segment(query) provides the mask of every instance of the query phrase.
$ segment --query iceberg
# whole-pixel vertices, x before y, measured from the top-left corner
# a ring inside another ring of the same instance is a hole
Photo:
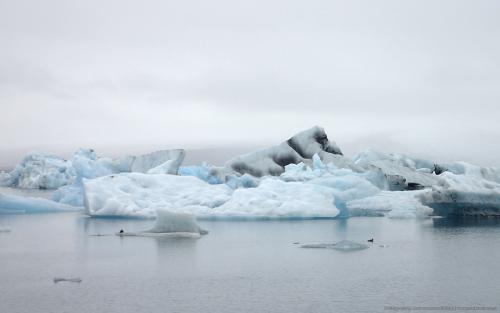
[[[181,166],[186,153],[183,149],[158,151],[138,156],[127,156],[117,159],[99,158],[92,149],[80,149],[68,161],[55,156],[34,154],[26,157],[13,171],[0,173],[0,185],[24,188],[56,189],[52,196],[53,201],[37,202],[31,198],[15,198],[3,196],[4,210],[13,210],[12,202],[31,211],[63,210],[74,206],[83,207],[89,216],[124,216],[154,218],[159,210],[167,210],[173,213],[185,213],[204,218],[346,218],[352,216],[387,216],[391,218],[421,218],[433,215],[453,215],[500,216],[500,168],[485,168],[462,162],[443,164],[398,154],[386,154],[370,150],[363,151],[351,159],[344,156],[338,146],[328,138],[323,128],[316,126],[295,135],[278,145],[231,159],[223,167],[212,166],[205,162],[198,165]]]
[[[181,149],[177,149],[173,150],[165,150],[157,151],[147,154],[135,157],[130,157],[130,165],[129,172],[134,172],[156,174],[168,174],[177,175],[180,166],[185,157],[185,150]]]
[[[107,158],[98,158],[94,151],[87,149],[81,149],[72,157],[72,166],[74,167],[76,175],[72,184],[61,187],[54,192],[52,200],[62,203],[74,206],[84,206],[82,179],[90,179],[118,173],[125,172],[137,172],[153,174],[168,174],[177,175],[180,166],[185,156],[185,151],[181,149],[173,150],[162,150],[139,156],[128,156],[115,160]]]
[[[124,232],[117,233],[118,236],[152,237],[173,238],[199,238],[203,235],[209,233],[197,225],[195,216],[191,214],[181,213],[176,213],[165,210],[158,210],[156,213],[156,220],[154,226],[148,230],[136,233]]]
[[[483,175],[459,175],[448,172],[444,172],[439,176],[440,180],[438,184],[432,187],[432,191],[422,194],[421,201],[430,207],[434,209],[434,214],[442,216],[454,215],[467,216],[500,216],[500,183],[494,182],[493,180],[485,179]]]
[[[424,218],[430,216],[433,212],[432,208],[422,203],[421,197],[429,191],[427,190],[422,190],[418,191],[383,191],[373,196],[358,199],[347,202],[347,207],[350,216],[381,216],[386,215],[391,218]]]
[[[220,168],[216,168],[209,165],[205,161],[201,165],[183,166],[179,168],[178,174],[182,176],[193,176],[198,178],[210,184],[220,184],[225,181],[220,176],[220,172],[224,169]]]
[[[318,154],[320,158],[332,162],[338,159],[343,160],[341,150],[334,142],[330,142],[323,128],[317,126],[299,133],[279,145],[247,154],[239,156],[227,162],[226,167],[240,174],[249,174],[256,177],[260,177],[268,175],[277,176],[285,171],[285,166],[291,164],[297,164],[313,157],[314,154]]]
[[[164,209],[174,212],[182,212],[197,215],[211,215],[211,209],[221,205],[230,199],[233,190],[224,184],[214,185],[209,184],[195,177],[189,176],[166,175],[135,173],[122,173],[89,180],[83,180],[85,212],[91,216],[122,216],[151,218],[156,216],[156,210]]]
[[[213,215],[224,217],[257,218],[332,218],[337,216],[339,212],[334,203],[334,198],[330,188],[326,187],[298,182],[285,182],[276,178],[269,177],[262,180],[258,186],[254,188],[250,188],[236,189],[229,200],[220,206],[214,209]]]
[[[439,165],[441,173],[448,171],[454,174],[459,175],[474,176],[474,177],[499,183],[500,183],[500,168],[496,167],[482,167],[464,162],[458,162],[449,164]]]
[[[348,240],[343,240],[336,243],[326,243],[308,244],[304,244],[300,246],[301,248],[318,249],[333,249],[346,252],[353,251],[363,250],[368,248],[370,247],[366,244]]]
[[[385,154],[377,152],[371,150],[367,150],[357,155],[353,158],[354,163],[359,166],[364,168],[365,170],[376,169],[380,170],[387,178],[389,189],[395,191],[422,189],[426,187],[430,187],[436,184],[438,180],[437,176],[432,174],[435,168],[434,163],[426,160],[414,159],[398,154]]]
[[[162,150],[139,156],[127,156],[119,159],[103,158],[98,157],[93,149],[78,149],[69,161],[57,156],[37,154],[32,154],[27,156],[9,173],[4,172],[0,173],[0,186],[5,186],[29,189],[55,189],[81,181],[82,178],[94,178],[122,172],[138,172],[145,173],[149,171],[158,174],[172,174],[176,175],[185,155],[185,151],[181,149],[173,150]]]
[[[76,207],[71,206],[55,202],[44,198],[26,197],[21,196],[0,194],[0,214],[38,213],[50,212],[73,211],[77,211],[81,209]]]
[[[289,218],[336,217],[339,212],[334,203],[334,199],[330,189],[326,187],[296,182],[287,183],[276,178],[266,178],[255,188],[241,188],[234,190],[226,184],[211,185],[195,177],[188,176],[158,175],[134,173],[124,173],[84,181],[85,199],[85,212],[91,216],[114,216],[155,217],[157,210],[164,209],[174,212],[190,213],[198,217],[237,218]]]
[[[29,189],[55,189],[61,186],[71,183],[75,175],[74,169],[72,168],[71,163],[59,157],[50,155],[33,154],[25,157],[23,159],[10,173],[2,173],[1,176],[0,183],[4,186],[10,186]]]

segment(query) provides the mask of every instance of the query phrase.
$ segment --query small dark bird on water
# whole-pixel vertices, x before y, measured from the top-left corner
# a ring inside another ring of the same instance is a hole
[[[119,233],[121,234],[124,233],[123,229],[121,229]]]
[[[372,239],[366,240],[369,242],[373,243],[374,241],[373,237]]]

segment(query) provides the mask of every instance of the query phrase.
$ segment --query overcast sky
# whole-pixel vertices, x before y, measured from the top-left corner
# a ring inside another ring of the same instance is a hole
[[[203,148],[232,145],[262,146],[279,142],[303,129],[319,124],[349,155],[368,147],[390,152],[396,151],[442,159],[460,159],[487,165],[500,165],[500,0],[341,1],[168,1],[87,0],[77,1],[0,0],[0,162],[9,162],[9,158],[33,149],[67,151],[83,146],[96,147],[105,153],[137,146],[156,148]]]

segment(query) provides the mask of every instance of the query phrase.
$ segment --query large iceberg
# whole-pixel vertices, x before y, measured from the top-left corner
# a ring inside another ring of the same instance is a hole
[[[144,173],[149,172],[159,174],[177,174],[179,168],[185,156],[185,151],[181,149],[173,150],[162,150],[139,156],[127,156],[117,159],[97,157],[95,151],[91,149],[79,149],[70,160],[66,160],[60,157],[51,155],[33,154],[27,156],[9,173],[4,172],[0,173],[0,185],[28,189],[55,189],[72,184],[84,178],[93,178],[123,172],[139,172]]]
[[[213,208],[221,205],[230,199],[233,190],[224,184],[214,185],[209,184],[195,177],[187,176],[166,175],[135,173],[122,173],[83,181],[85,196],[84,201],[86,214],[93,216],[119,216],[142,217],[155,217],[157,209],[165,209],[174,212],[183,212],[198,215],[210,215]]]
[[[307,159],[312,159],[313,155],[318,154],[321,159],[329,162],[333,162],[337,160],[343,161],[343,158],[336,158],[342,155],[341,149],[333,142],[330,142],[323,128],[317,126],[299,133],[279,145],[237,157],[227,162],[225,166],[241,174],[247,173],[257,177],[268,175],[278,176],[285,171],[285,166],[289,164],[296,164],[303,162]]]
[[[287,183],[276,178],[268,178],[264,180],[255,188],[242,188],[234,190],[226,184],[209,184],[195,177],[188,176],[158,175],[134,173],[123,173],[84,181],[85,199],[85,212],[92,216],[110,216],[155,217],[157,210],[165,209],[174,212],[190,213],[198,217],[272,218],[335,217],[338,213],[338,209],[334,206],[333,196],[329,188],[301,183]]]
[[[500,216],[500,183],[488,179],[484,179],[482,175],[459,175],[448,172],[441,174],[439,183],[433,187],[431,191],[422,194],[421,201],[433,209],[435,214],[443,216],[451,215],[474,216]]]
[[[69,184],[73,181],[75,174],[70,162],[56,156],[48,155],[33,154],[25,157],[23,159],[10,173],[1,172],[0,184],[3,186],[10,186],[29,189],[55,189],[61,186]]]
[[[52,207],[56,210],[67,208],[64,204],[85,208],[86,215],[95,216],[155,217],[158,210],[167,210],[174,213],[188,213],[197,217],[264,218],[326,218],[358,216],[388,216],[394,218],[418,218],[433,215],[475,215],[500,216],[500,169],[480,167],[462,162],[443,164],[398,154],[387,154],[369,150],[360,153],[352,159],[343,156],[338,146],[330,141],[321,127],[314,127],[298,134],[276,146],[237,157],[226,162],[225,166],[217,167],[206,164],[181,166],[185,154],[184,150],[163,150],[140,156],[128,156],[118,159],[98,158],[94,151],[81,149],[68,160],[52,156],[31,155],[27,157],[10,173],[0,173],[0,184],[24,188],[58,188],[51,198],[57,202],[34,203],[30,198],[23,205],[36,211],[42,211]],[[3,197],[3,203],[18,203],[22,200]]]

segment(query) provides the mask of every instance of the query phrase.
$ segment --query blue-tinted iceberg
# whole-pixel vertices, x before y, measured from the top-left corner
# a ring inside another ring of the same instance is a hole
[[[93,150],[78,150],[69,161],[57,157],[36,155],[28,156],[11,173],[0,173],[0,184],[24,188],[58,188],[51,198],[57,202],[85,208],[87,214],[93,216],[118,216],[155,217],[157,210],[165,209],[175,213],[188,213],[198,217],[266,218],[346,218],[352,216],[388,216],[394,218],[418,218],[433,215],[500,215],[500,169],[480,167],[461,162],[445,164],[394,154],[386,154],[368,150],[359,154],[352,159],[343,156],[337,145],[330,141],[321,127],[314,127],[297,134],[278,145],[234,158],[221,167],[206,164],[181,166],[185,154],[184,150],[164,150],[140,156],[128,156],[118,159],[98,158]],[[29,200],[25,207],[38,207],[38,211],[57,206],[56,202],[33,203]]]
[[[142,217],[155,217],[157,210],[165,209],[174,212],[190,213],[198,216],[211,215],[212,209],[221,205],[230,199],[233,190],[224,184],[214,185],[209,184],[195,177],[188,176],[166,175],[135,173],[122,173],[83,181],[85,193],[85,212],[92,216],[119,216]]]
[[[31,197],[27,197],[12,195],[0,194],[0,214],[8,214],[31,213],[59,212],[66,211],[73,211],[82,210],[79,208],[59,203],[47,199],[41,198]]]
[[[85,207],[86,213],[92,216],[120,216],[155,217],[157,210],[166,209],[172,212],[180,212],[189,213],[199,217],[275,218],[312,217],[335,217],[339,211],[334,205],[333,196],[329,188],[310,184],[298,183],[288,183],[275,178],[264,179],[256,188],[241,188],[234,190],[226,184],[209,184],[195,177],[188,176],[156,175],[133,173],[123,173],[90,180],[84,180],[85,200]]]

